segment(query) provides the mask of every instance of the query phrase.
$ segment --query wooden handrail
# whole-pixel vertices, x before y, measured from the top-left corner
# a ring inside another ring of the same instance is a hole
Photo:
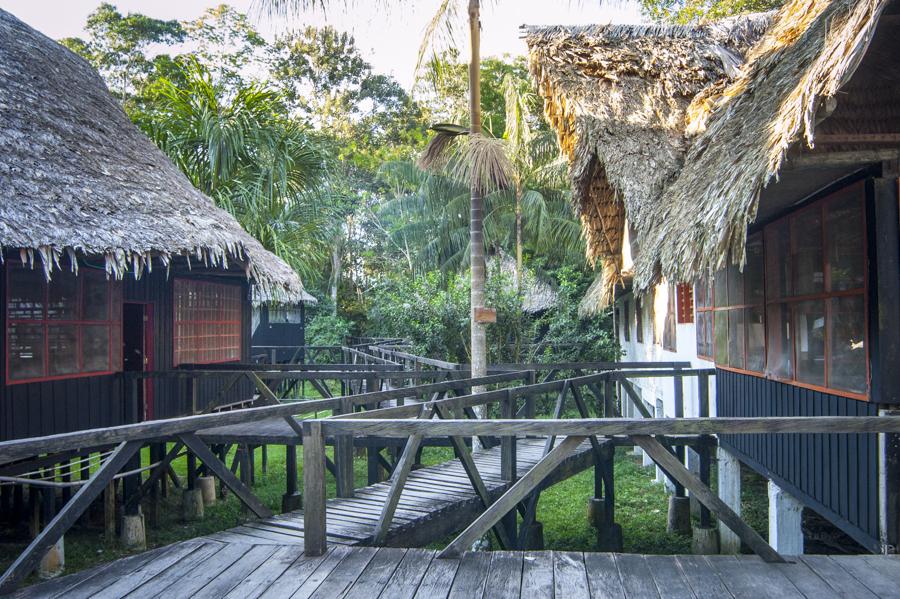
[[[900,433],[900,416],[801,416],[797,417],[730,417],[627,419],[621,418],[505,420],[443,420],[431,421],[400,419],[323,419],[318,421],[326,434],[345,434],[402,437],[418,434],[429,436],[526,435],[584,436],[683,435],[803,433]]]
[[[87,448],[133,440],[147,441],[170,438],[176,435],[204,429],[280,417],[287,417],[334,409],[345,398],[355,406],[371,404],[386,400],[403,398],[446,390],[464,389],[476,385],[488,385],[525,379],[529,373],[505,373],[480,378],[443,381],[429,384],[368,393],[358,395],[258,407],[219,413],[190,416],[163,420],[149,421],[106,428],[94,429],[0,442],[0,465],[32,456],[78,448]]]

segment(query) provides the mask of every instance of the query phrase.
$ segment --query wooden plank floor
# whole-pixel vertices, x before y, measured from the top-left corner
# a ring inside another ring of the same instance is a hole
[[[435,550],[334,546],[322,557],[306,558],[298,545],[256,545],[194,539],[20,590],[15,596],[76,599],[92,597],[167,598],[346,598],[435,599],[446,598],[527,599],[550,598],[725,598],[788,597],[822,599],[833,597],[897,597],[900,586],[900,558],[893,556],[805,556],[787,564],[766,564],[755,556],[655,556],[569,552],[470,552],[457,559],[437,559]]]
[[[458,459],[410,472],[388,534],[387,545],[422,546],[464,527],[482,511],[482,506]],[[343,545],[364,545],[371,540],[390,486],[387,481],[356,490],[353,498],[331,498],[326,505],[328,542]],[[266,519],[251,521],[233,529],[209,535],[212,540],[250,544],[303,544],[303,511],[296,511]],[[474,452],[473,458],[488,490],[496,499],[509,485],[500,477],[500,447]],[[586,442],[548,478],[546,484],[554,484],[593,465],[593,459],[590,444]],[[543,439],[520,439],[517,444],[517,465],[520,476],[541,459],[544,443]]]

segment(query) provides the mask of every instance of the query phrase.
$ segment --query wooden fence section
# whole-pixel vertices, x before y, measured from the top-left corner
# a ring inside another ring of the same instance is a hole
[[[646,364],[627,370],[601,370],[594,364],[546,365],[541,383],[537,371],[505,372],[474,379],[459,379],[450,371],[397,371],[381,368],[371,371],[350,369],[341,373],[354,381],[372,377],[399,381],[429,376],[444,379],[425,384],[301,402],[282,403],[269,383],[300,378],[318,382],[334,375],[334,371],[280,368],[226,371],[214,369],[177,372],[182,377],[228,376],[250,378],[263,401],[272,405],[23,440],[0,442],[0,467],[92,447],[112,447],[101,465],[0,578],[0,593],[10,589],[32,570],[40,558],[145,443],[179,442],[259,517],[270,517],[268,510],[205,443],[198,432],[217,427],[282,419],[305,445],[303,482],[306,506],[303,525],[306,553],[320,554],[327,550],[327,506],[325,501],[326,441],[334,444],[339,496],[349,499],[354,493],[352,474],[353,445],[356,438],[393,438],[405,441],[405,449],[393,467],[371,540],[382,543],[398,512],[399,500],[408,481],[416,450],[423,439],[445,437],[454,448],[459,463],[483,510],[442,553],[446,557],[458,554],[473,539],[493,530],[504,547],[517,548],[526,529],[516,526],[515,512],[522,514],[526,526],[533,518],[541,486],[580,447],[589,447],[595,468],[595,497],[613,507],[612,445],[621,441],[639,445],[681,487],[691,491],[707,509],[765,559],[778,562],[781,558],[708,489],[708,467],[696,476],[687,471],[678,448],[687,443],[703,444],[717,434],[837,433],[900,433],[900,416],[781,418],[708,418],[708,379],[713,370]],[[644,377],[668,377],[674,382],[677,403],[683,404],[683,377],[699,377],[701,418],[621,419],[615,388],[620,387],[630,399],[629,380]],[[499,443],[499,475],[508,488],[499,498],[485,492],[484,475],[463,439],[477,437],[488,447]],[[517,450],[536,444],[541,448],[536,461],[524,473],[518,470]],[[549,394],[556,396],[551,419],[535,419],[535,400]],[[295,416],[329,410],[336,415],[330,418],[298,421]],[[373,359],[366,351],[350,348],[351,361]],[[476,419],[474,408],[483,405],[495,419]],[[169,463],[163,456],[150,476],[161,476]],[[473,395],[471,388],[496,385],[501,387]],[[576,375],[559,380],[552,378],[564,372]],[[573,412],[577,418],[562,418]]]

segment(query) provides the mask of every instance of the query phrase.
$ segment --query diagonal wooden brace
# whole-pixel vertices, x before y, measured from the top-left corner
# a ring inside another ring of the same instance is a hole
[[[491,528],[498,524],[503,516],[516,507],[518,503],[535,490],[554,469],[575,451],[578,446],[584,441],[585,437],[581,436],[568,436],[564,440],[537,463],[533,467],[471,524],[439,554],[437,558],[456,558],[469,549],[474,541],[481,537]]]
[[[748,525],[726,504],[702,482],[695,476],[667,449],[655,437],[636,435],[631,437],[667,474],[685,487],[725,525],[731,530],[758,555],[766,561],[773,563],[786,563],[785,559],[776,551],[755,531]]]
[[[0,593],[4,594],[10,592],[29,574],[33,571],[50,547],[55,544],[113,479],[117,473],[139,450],[142,445],[142,441],[127,441],[119,444],[90,479],[75,494],[63,507],[60,511],[31,542],[0,578]]]
[[[267,518],[273,516],[272,512],[252,493],[250,489],[241,482],[212,452],[194,433],[186,433],[179,436],[181,442],[201,460],[212,472],[216,476],[259,518]]]

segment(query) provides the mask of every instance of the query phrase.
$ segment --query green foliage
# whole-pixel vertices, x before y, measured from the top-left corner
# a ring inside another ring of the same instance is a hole
[[[188,177],[195,186],[233,214],[249,233],[286,261],[304,277],[316,274],[327,254],[327,247],[322,241],[322,231],[328,227],[328,210],[309,192],[325,175],[324,158],[301,125],[286,117],[286,111],[277,93],[254,84],[245,85],[232,94],[214,82],[209,72],[197,60],[190,60],[181,67],[177,82],[164,78],[159,79],[148,92],[148,108],[133,113],[133,117],[142,128]]]
[[[570,266],[564,266],[555,271],[558,294],[557,306],[540,317],[536,325],[540,333],[541,346],[536,348],[534,360],[546,362],[573,361],[612,361],[617,359],[620,351],[613,331],[610,311],[588,319],[581,319],[578,315],[578,304],[591,282],[592,276],[588,273],[577,270]]]
[[[352,333],[352,322],[343,316],[335,315],[329,305],[323,305],[318,307],[315,313],[310,319],[306,327],[306,345],[323,346],[339,346],[345,344],[345,338]]]
[[[786,0],[640,0],[642,10],[646,16],[655,21],[666,21],[681,24],[685,24],[710,19],[716,19],[744,13],[767,11],[778,8],[784,4]]]
[[[208,8],[198,19],[184,23],[186,36],[192,47],[192,55],[213,74],[214,79],[230,89],[236,89],[242,86],[246,78],[245,74],[250,68],[260,66],[260,54],[267,44],[263,37],[258,33],[246,15],[225,4]]]
[[[534,316],[525,313],[511,274],[496,268],[490,268],[485,291],[486,305],[497,310],[497,322],[488,326],[489,363],[521,361],[606,361],[615,359],[618,351],[609,314],[585,320],[578,319],[577,303],[589,283],[591,277],[570,267],[564,267],[555,272],[559,295],[557,304],[543,314]],[[367,334],[391,337],[403,337],[412,343],[414,353],[461,363],[469,362],[469,278],[466,272],[450,275],[446,281],[436,272],[432,271],[412,277],[404,275],[380,280],[368,295]]]
[[[154,69],[154,61],[146,56],[147,48],[154,44],[170,44],[182,41],[186,33],[178,21],[167,21],[151,18],[138,13],[130,13],[124,16],[112,4],[102,3],[88,17],[85,27],[88,39],[66,38],[60,42],[89,61],[104,77],[110,86],[123,102],[131,95],[141,90],[147,82]]]

